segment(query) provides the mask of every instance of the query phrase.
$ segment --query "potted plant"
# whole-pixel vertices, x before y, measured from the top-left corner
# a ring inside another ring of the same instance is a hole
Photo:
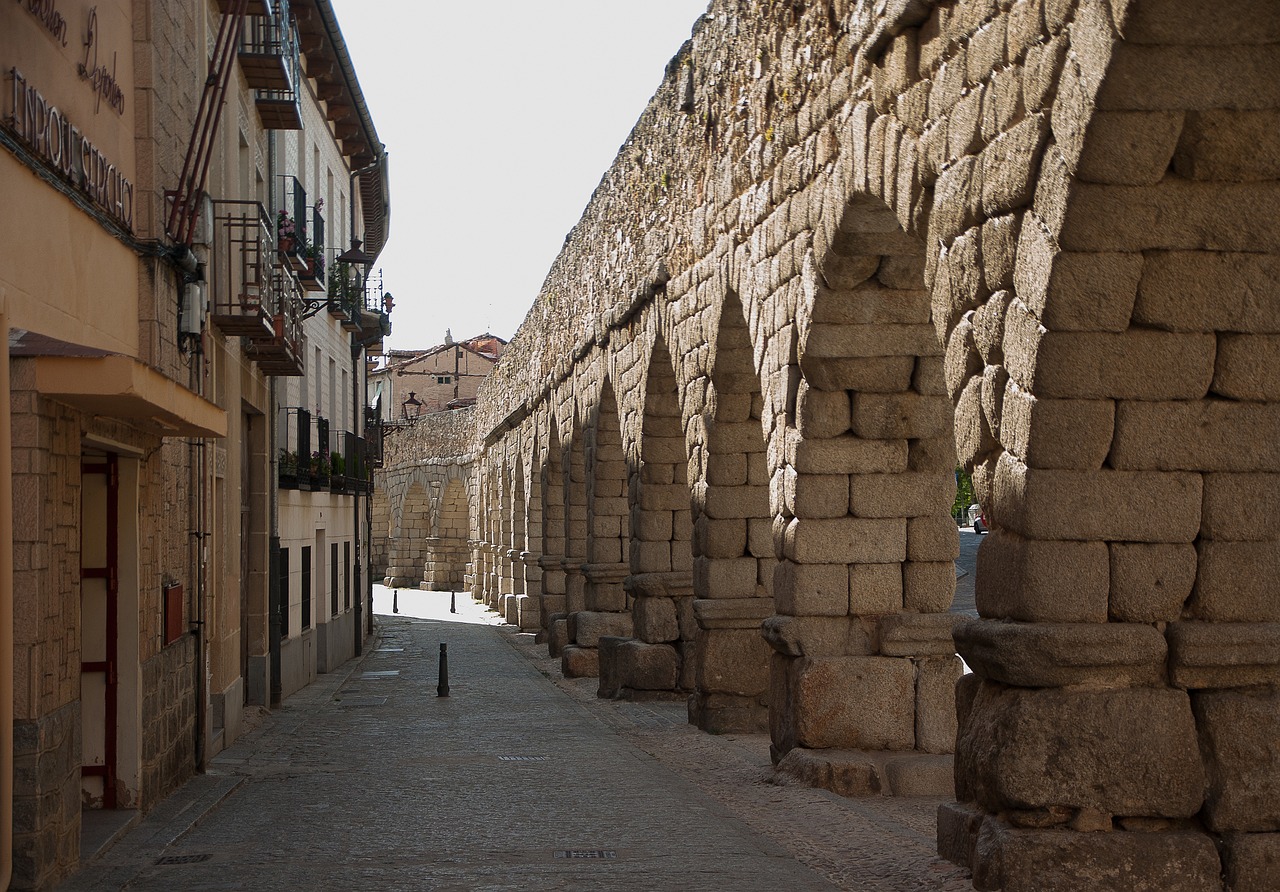
[[[285,210],[279,210],[277,217],[277,226],[278,248],[279,252],[287,256],[297,254],[297,228],[294,220]]]
[[[299,271],[299,277],[308,292],[325,291],[324,279],[325,267],[325,260],[323,248],[317,245],[306,245],[301,252],[305,263],[305,268]]]
[[[346,464],[345,457],[339,453],[330,453],[330,486],[333,491],[338,492],[343,492],[346,488]]]
[[[310,465],[310,474],[314,482],[318,482],[326,479],[329,475],[329,462],[326,454],[320,451],[316,451],[312,453]]]
[[[297,453],[281,448],[278,455],[278,473],[281,487],[291,487],[296,486],[298,469]]]

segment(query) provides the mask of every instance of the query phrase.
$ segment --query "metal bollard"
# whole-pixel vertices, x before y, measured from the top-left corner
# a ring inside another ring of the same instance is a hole
[[[451,592],[451,604],[450,611],[453,615],[457,613],[456,602],[456,593]]]
[[[439,680],[437,690],[438,697],[449,697],[448,665],[447,650],[447,644],[441,642],[440,646],[439,667]]]
[[[398,614],[398,589],[393,589],[393,614]]]

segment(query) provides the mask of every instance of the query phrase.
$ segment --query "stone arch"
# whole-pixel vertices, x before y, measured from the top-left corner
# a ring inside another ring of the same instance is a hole
[[[569,615],[568,630],[572,644],[562,651],[562,671],[567,677],[599,676],[599,640],[603,635],[628,637],[632,630],[629,599],[623,585],[629,566],[626,560],[630,536],[629,512],[625,490],[628,472],[621,434],[621,420],[611,381],[606,377],[602,383],[599,398],[590,411],[592,422],[587,428],[586,457],[586,561],[583,565],[584,585],[584,609]]]
[[[492,521],[491,501],[492,485],[492,468],[488,462],[482,462],[478,468],[472,525],[474,532],[474,543],[472,551],[472,598],[478,602],[487,603],[489,587],[491,583],[491,576],[493,553],[491,525]]]
[[[702,498],[694,500],[694,610],[697,623],[696,692],[690,701],[690,720],[705,730],[717,732],[761,732],[768,728],[769,647],[761,635],[761,622],[774,613],[772,592],[775,558],[769,505],[769,478],[764,437],[764,403],[742,304],[735,291],[728,290],[719,304],[710,367],[710,393],[704,419],[705,465]]]
[[[824,255],[805,260],[795,326],[797,368],[794,399],[781,399],[777,429],[786,431],[787,447],[773,495],[783,542],[774,584],[777,616],[766,622],[765,633],[773,649],[773,684],[785,692],[771,718],[774,751],[782,769],[805,777],[835,769],[863,778],[863,792],[951,792],[951,759],[956,731],[953,688],[962,671],[950,638],[958,537],[950,512],[955,484],[950,402],[944,389],[939,340],[923,279],[924,251],[919,239],[904,232],[893,212],[874,196],[853,195]]]
[[[523,507],[525,518],[524,534],[521,540],[520,570],[522,578],[522,591],[517,603],[517,624],[522,630],[537,632],[542,626],[542,589],[543,573],[541,558],[543,531],[543,477],[541,469],[542,460],[535,421],[530,421],[525,424],[527,445],[522,447],[521,467],[527,486]]]
[[[554,411],[547,411],[547,432],[540,465],[542,517],[539,565],[542,571],[542,583],[540,620],[541,636],[549,633],[555,620],[564,620],[565,608],[566,510],[566,477],[564,473],[564,449]],[[552,642],[547,638],[553,656],[558,656],[560,644]]]
[[[502,576],[502,485],[504,478],[500,464],[496,461],[491,461],[483,477],[482,498],[479,504],[481,540],[480,555],[479,598],[488,608],[497,610]]]
[[[642,404],[639,409],[638,460],[628,473],[627,492],[630,531],[628,570],[624,585],[630,601],[634,639],[612,642],[612,649],[602,647],[600,696],[631,696],[633,692],[688,692],[693,686],[694,624],[692,620],[692,525],[688,482],[689,460],[686,448],[679,389],[672,357],[663,336],[656,335],[645,368]]]
[[[568,465],[565,480],[566,506],[565,514],[566,582],[566,613],[570,616],[586,608],[584,566],[587,562],[588,516],[587,476],[585,431],[581,423],[576,420],[568,452]],[[566,637],[566,642],[573,639]]]
[[[957,644],[975,672],[961,684],[956,807],[942,813],[949,827],[983,826],[988,862],[973,851],[975,828],[946,853],[994,886],[1025,872],[1070,829],[1098,826],[1116,833],[1071,835],[1072,866],[1151,862],[1189,887],[1216,888],[1220,870],[1231,885],[1259,866],[1262,846],[1278,849],[1274,808],[1241,804],[1248,781],[1230,741],[1277,739],[1280,712],[1275,669],[1242,668],[1224,655],[1251,649],[1257,624],[1280,620],[1273,568],[1280,564],[1274,509],[1264,521],[1242,505],[1277,502],[1280,465],[1275,302],[1257,303],[1260,286],[1273,296],[1280,259],[1276,60],[1224,16],[1183,34],[1158,5],[1137,3],[1115,23],[1084,5],[1063,36],[1072,47],[1056,77],[1051,107],[1037,110],[1040,146],[1032,196],[1017,213],[1016,250],[1006,295],[992,294],[952,336],[961,399],[983,410],[971,438],[976,481],[994,527],[980,554],[976,593],[981,619],[957,631]],[[1026,771],[1031,750],[1064,769],[1030,784]],[[1178,839],[1132,832],[1153,822],[1196,829]],[[1033,831],[1013,829],[1011,806],[1046,820]],[[1272,8],[1265,15],[1274,41],[1277,19]]]
[[[385,481],[383,486],[375,488],[371,498],[371,516],[370,555],[371,577],[377,579],[385,578],[389,557],[389,543],[392,533],[392,516]],[[384,474],[380,481],[384,481],[388,478]]]
[[[392,512],[392,535],[388,544],[388,563],[385,579],[385,585],[401,587],[416,587],[422,583],[427,555],[428,539],[432,525],[431,481],[420,468],[414,472],[405,484],[403,496],[396,500]]]
[[[460,591],[463,585],[466,564],[470,550],[468,543],[469,503],[465,479],[459,470],[452,465],[448,470],[436,512],[432,536],[428,541],[423,587],[435,591]]]
[[[520,601],[525,595],[524,557],[527,551],[527,505],[525,481],[525,469],[521,457],[517,455],[511,463],[510,502],[509,517],[505,519],[509,529],[508,536],[504,543],[507,574],[505,584],[506,592],[500,612],[509,624],[520,626]]]

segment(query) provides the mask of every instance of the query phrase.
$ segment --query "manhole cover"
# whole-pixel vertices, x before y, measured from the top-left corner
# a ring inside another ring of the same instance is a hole
[[[616,850],[558,850],[554,853],[556,858],[595,860],[613,860],[617,858]]]
[[[208,853],[202,854],[178,855],[163,856],[155,860],[155,865],[181,865],[198,863],[206,861],[210,859],[212,855]]]
[[[543,756],[520,756],[507,755],[498,757],[499,761],[514,762],[544,762],[549,761],[549,757]]]

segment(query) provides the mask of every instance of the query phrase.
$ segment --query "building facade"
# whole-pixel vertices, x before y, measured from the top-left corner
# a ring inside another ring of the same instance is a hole
[[[456,342],[447,334],[445,343],[424,350],[393,350],[387,354],[383,363],[369,375],[370,404],[378,403],[381,418],[388,423],[410,420],[418,416],[464,406],[474,401],[478,389],[506,348],[506,341],[492,334],[487,333]]]
[[[245,706],[267,705],[357,650],[362,604],[360,519],[370,485],[359,372],[390,326],[379,304],[367,307],[363,279],[386,238],[389,206],[385,159],[328,0],[179,4],[17,3],[0,8],[0,196],[0,319],[8,333],[0,378],[0,599],[0,825],[0,866],[15,888],[50,888],[78,859],[82,809],[147,810],[238,735]],[[278,459],[287,442],[289,409],[317,407],[331,424],[312,449],[326,464],[324,483],[301,494]],[[293,657],[303,636],[302,539],[311,544],[313,616],[335,626],[310,663]],[[357,235],[365,247],[336,263]]]

